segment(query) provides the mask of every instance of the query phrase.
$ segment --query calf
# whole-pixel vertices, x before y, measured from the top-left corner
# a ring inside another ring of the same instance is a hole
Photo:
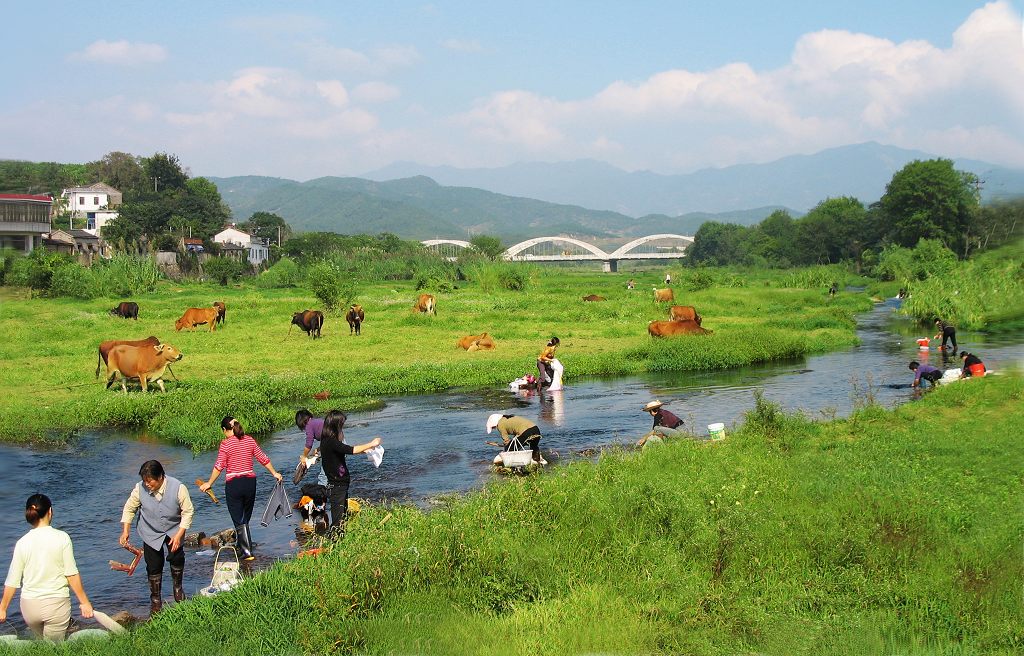
[[[184,313],[175,323],[175,330],[179,331],[185,328],[192,330],[198,325],[209,324],[209,332],[214,332],[217,319],[219,315],[219,308],[215,307],[207,308],[189,308]]]
[[[683,321],[687,320],[696,322],[700,326],[702,322],[702,317],[698,314],[693,306],[684,306],[674,305],[669,308],[669,319],[672,321]]]
[[[670,288],[660,289],[654,288],[654,298],[655,302],[670,302],[674,301],[674,297],[673,290]]]
[[[419,313],[434,314],[436,317],[436,297],[432,294],[421,294],[413,308],[413,312]]]
[[[222,301],[215,301],[212,305],[218,310],[217,323],[222,324],[226,324],[226,303]]]
[[[350,326],[350,334],[361,335],[361,324],[364,319],[364,312],[362,306],[354,303],[347,312],[346,315],[346,320]]]
[[[155,346],[160,344],[160,340],[155,336],[151,336],[141,340],[110,340],[101,342],[98,348],[98,361],[95,375],[97,379],[102,365],[106,365],[108,361],[108,355],[111,349],[121,345],[138,347],[151,346]]]
[[[112,315],[121,317],[126,319],[130,318],[136,320],[138,319],[139,305],[134,302],[122,302],[108,312]]]
[[[590,302],[605,301],[607,298],[597,295],[591,294],[583,297],[582,296],[582,300]]]
[[[324,316],[322,312],[317,310],[305,310],[303,311],[294,313],[292,318],[291,325],[297,325],[312,338],[315,339],[321,337],[321,330],[324,323]],[[291,326],[289,326],[289,333],[290,335]]]
[[[669,337],[683,335],[703,335],[712,334],[713,331],[704,329],[694,321],[690,320],[684,321],[651,321],[648,325],[648,332],[653,337]]]

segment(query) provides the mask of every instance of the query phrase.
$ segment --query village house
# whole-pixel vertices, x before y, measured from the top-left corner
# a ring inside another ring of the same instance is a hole
[[[47,249],[76,256],[83,265],[91,265],[98,257],[102,256],[102,244],[100,238],[96,235],[84,230],[71,229],[67,230],[58,229],[50,232],[44,243]]]
[[[100,235],[103,225],[118,217],[118,212],[115,208],[121,205],[123,196],[120,191],[102,182],[98,182],[88,186],[63,189],[61,196],[66,199],[68,212],[73,218],[86,219],[85,229],[95,235]]]
[[[269,259],[270,255],[269,244],[264,240],[255,238],[231,225],[215,235],[212,240],[221,245],[221,249],[225,256],[234,257],[240,259],[247,259],[249,263],[258,268],[264,265]]]
[[[47,195],[7,194],[0,194],[0,249],[13,249],[27,254],[43,245],[44,234],[49,233],[51,229],[51,214],[53,199]]]

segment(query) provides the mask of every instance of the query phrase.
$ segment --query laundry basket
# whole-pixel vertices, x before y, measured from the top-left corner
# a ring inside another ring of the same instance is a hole
[[[529,466],[532,462],[532,449],[528,446],[520,442],[517,437],[513,437],[507,446],[506,450],[501,452],[499,455],[502,465],[508,468]]]
[[[205,596],[213,596],[221,592],[229,590],[241,582],[240,564],[237,551],[233,545],[225,545],[218,548],[214,563],[212,579],[210,585],[201,589],[200,593]],[[230,549],[232,561],[221,556]]]

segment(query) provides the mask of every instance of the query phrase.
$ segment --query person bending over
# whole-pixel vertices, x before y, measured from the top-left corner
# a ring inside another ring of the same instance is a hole
[[[912,361],[909,365],[909,369],[915,372],[915,377],[911,387],[916,388],[920,387],[922,379],[928,381],[931,385],[931,387],[935,387],[937,383],[942,377],[943,374],[941,370],[933,366],[926,364],[921,364],[916,361]]]

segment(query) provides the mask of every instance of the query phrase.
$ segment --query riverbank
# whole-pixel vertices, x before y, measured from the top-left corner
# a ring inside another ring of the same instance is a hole
[[[493,483],[480,493],[450,497],[430,514],[405,506],[365,508],[338,547],[317,557],[285,562],[227,594],[167,608],[156,620],[99,647],[76,646],[73,653],[285,653],[562,654],[587,652],[725,654],[746,653],[913,654],[1017,654],[1024,646],[1018,584],[1024,575],[1018,547],[1024,526],[1019,465],[1023,460],[1024,379],[1004,375],[952,384],[892,411],[870,406],[843,420],[818,424],[761,402],[725,441],[713,444],[679,441],[639,453],[605,452],[596,463],[579,462],[535,476]]]
[[[288,325],[293,312],[318,306],[309,292],[299,289],[263,290],[252,287],[162,283],[157,292],[137,299],[140,311],[138,322],[109,316],[112,300],[29,299],[7,296],[0,307],[0,329],[8,338],[0,355],[0,393],[6,401],[0,415],[0,441],[60,440],[82,427],[131,427],[202,450],[214,447],[220,439],[219,420],[227,411],[240,418],[252,433],[264,433],[290,424],[296,407],[305,406],[318,413],[337,406],[350,410],[371,407],[379,396],[463,386],[501,385],[533,370],[537,353],[551,335],[558,335],[568,380],[580,375],[715,369],[788,358],[855,344],[853,314],[871,307],[864,294],[842,294],[831,300],[820,290],[779,287],[780,274],[746,275],[740,287],[711,287],[692,292],[677,286],[677,303],[696,305],[714,335],[655,341],[646,334],[647,321],[666,318],[666,305],[654,304],[650,288],[661,280],[636,274],[638,290],[626,290],[626,276],[558,270],[535,273],[527,292],[485,291],[471,283],[438,297],[438,316],[416,315],[409,310],[418,293],[408,281],[363,286],[356,300],[367,310],[362,336],[351,336],[341,314],[328,314],[322,339],[313,341]],[[165,394],[109,391],[95,377],[97,344],[104,339],[139,339],[153,334],[185,353]],[[174,321],[186,307],[207,307],[215,300],[227,301],[228,324],[214,332],[173,332]],[[499,344],[494,352],[465,352],[454,347],[457,338],[488,331]],[[581,297],[594,293],[608,298],[601,302],[584,302]],[[326,390],[329,400],[312,398]]]

